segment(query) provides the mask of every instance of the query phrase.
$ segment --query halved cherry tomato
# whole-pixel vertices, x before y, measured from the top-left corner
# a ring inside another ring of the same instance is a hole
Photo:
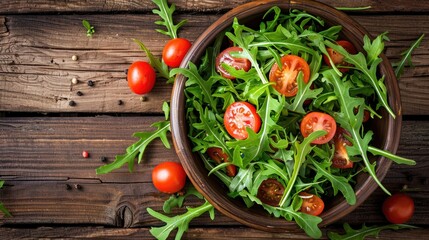
[[[154,168],[152,172],[152,181],[155,187],[161,192],[170,194],[175,193],[181,190],[185,186],[186,182],[186,178],[187,176],[181,164],[177,162],[168,162],[170,161],[161,163]]]
[[[232,52],[242,52],[242,48],[238,47],[229,47],[221,52],[216,58],[216,70],[224,77],[232,80],[236,78],[233,76],[227,71],[222,67],[222,63],[224,63],[238,70],[243,70],[247,72],[250,68],[251,64],[249,60],[245,58],[239,58],[233,57],[229,54]]]
[[[395,224],[401,224],[407,222],[413,216],[414,210],[414,203],[413,199],[409,196],[403,193],[396,193],[389,197],[383,202],[382,209],[383,213],[388,221]]]
[[[183,59],[187,53],[191,46],[191,44],[187,39],[181,38],[175,38],[170,40],[169,40],[165,46],[162,53],[162,58],[166,64],[168,66],[174,68],[179,67]]]
[[[146,62],[142,61],[135,61],[129,68],[127,74],[127,78],[128,84],[130,88],[134,93],[139,94],[145,94],[151,91],[155,84],[156,79],[156,75],[154,70],[150,64]]]
[[[331,48],[326,49],[333,63],[337,66],[337,65],[346,66],[352,66],[351,64],[344,62],[344,56],[341,54],[335,51]],[[356,48],[353,45],[353,44],[348,41],[344,40],[340,40],[336,43],[341,46],[345,49],[345,50],[351,54],[356,54],[357,52]],[[323,57],[325,63],[329,66],[331,66],[329,59],[325,54]],[[340,71],[344,73],[345,72],[349,71],[349,68],[339,68]]]
[[[316,195],[307,193],[308,192],[300,192],[299,195],[303,200],[303,202],[301,206],[301,212],[316,216],[320,215],[323,212],[324,208],[324,203],[322,199]]]
[[[332,167],[344,169],[353,167],[353,163],[350,159],[347,152],[346,147],[347,146],[352,146],[352,143],[343,135],[347,135],[350,136],[350,133],[345,130],[344,128],[338,127],[334,136],[332,140],[334,143],[335,151],[334,156],[332,160]]]
[[[278,180],[272,178],[268,179],[267,179],[262,182],[258,189],[257,197],[264,203],[273,206],[278,206],[284,192],[284,187]]]
[[[316,139],[311,143],[316,144],[323,144],[328,142],[334,137],[336,130],[336,123],[333,117],[328,114],[320,112],[311,112],[305,115],[300,125],[300,129],[303,136],[306,137],[312,133],[319,130],[324,130],[328,133]]]
[[[227,131],[234,138],[242,140],[247,138],[248,134],[246,130],[247,127],[251,128],[254,132],[258,132],[261,125],[261,121],[260,117],[256,111],[255,107],[249,103],[245,102],[233,102],[226,110],[224,116],[224,124]]]
[[[216,147],[212,147],[207,149],[207,153],[211,159],[212,159],[217,163],[219,164],[225,162],[229,162],[229,158],[227,154],[223,152],[221,148]],[[237,174],[236,166],[231,164],[226,167],[226,172],[228,176],[233,177]]]
[[[310,69],[308,63],[302,58],[298,56],[294,55],[286,55],[281,58],[282,65],[280,68],[276,62],[272,67],[270,71],[269,76],[270,81],[275,83],[274,87],[278,92],[287,97],[291,97],[296,95],[298,91],[298,86],[297,77],[300,70],[303,74],[303,79],[305,83],[308,83],[310,76]]]

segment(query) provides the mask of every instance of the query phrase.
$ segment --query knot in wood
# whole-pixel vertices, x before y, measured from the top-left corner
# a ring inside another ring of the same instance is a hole
[[[127,206],[122,206],[117,209],[115,219],[115,225],[119,227],[131,227],[133,220],[133,214],[131,209]]]

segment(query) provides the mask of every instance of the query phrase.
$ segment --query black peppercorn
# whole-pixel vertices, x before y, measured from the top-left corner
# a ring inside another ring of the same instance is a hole
[[[87,83],[87,85],[91,87],[94,86],[94,82],[91,80],[90,79]]]
[[[118,100],[117,104],[120,105],[124,104],[123,103],[123,101],[122,100]]]
[[[124,72],[126,76],[128,73],[128,69],[125,69]]]
[[[101,162],[107,162],[107,157],[103,156],[100,158]]]
[[[75,184],[74,187],[79,190],[83,188],[82,187],[80,184]]]
[[[71,190],[73,188],[68,184],[66,184],[66,190]]]
[[[79,96],[82,96],[84,94],[80,91],[78,91],[75,93]]]
[[[69,106],[74,106],[77,104],[72,100],[70,101],[69,102]]]

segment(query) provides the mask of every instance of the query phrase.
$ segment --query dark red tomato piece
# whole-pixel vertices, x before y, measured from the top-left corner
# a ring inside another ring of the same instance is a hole
[[[227,71],[222,66],[223,63],[235,68],[235,69],[239,70],[243,70],[247,72],[250,68],[251,64],[249,60],[245,58],[242,58],[232,57],[230,53],[233,52],[242,52],[242,48],[238,47],[229,47],[221,52],[216,58],[216,70],[224,77],[232,80],[236,78]]]
[[[211,159],[212,159],[217,163],[219,164],[225,162],[229,162],[229,158],[227,154],[223,152],[221,148],[216,147],[212,147],[207,149],[207,153]],[[237,171],[236,166],[231,164],[226,167],[226,172],[228,176],[233,177],[236,175]]]
[[[186,174],[181,164],[177,162],[163,162],[158,165],[153,169],[152,174],[152,181],[155,187],[161,192],[170,194],[178,192],[185,186],[186,180]]]
[[[353,163],[350,159],[346,149],[346,146],[352,146],[352,143],[344,136],[346,135],[350,136],[350,133],[348,132],[344,129],[340,127],[338,127],[334,136],[332,140],[334,144],[335,150],[334,156],[332,160],[332,167],[344,169],[353,167]]]
[[[310,76],[310,69],[308,63],[302,58],[298,56],[294,55],[286,55],[281,58],[282,65],[280,68],[276,62],[272,67],[270,71],[269,76],[270,81],[275,83],[274,87],[278,92],[287,97],[291,97],[296,95],[298,91],[298,86],[297,77],[299,72],[303,72],[303,79],[305,83],[308,83]]]
[[[362,121],[363,123],[367,122],[370,118],[370,113],[369,111],[365,109],[363,113],[363,117]],[[357,114],[359,110],[358,108],[354,108],[354,113]]]
[[[191,44],[187,39],[181,38],[176,38],[168,41],[163,50],[162,54],[162,58],[166,64],[168,66],[174,68],[179,67],[183,59],[187,53],[191,46]]]
[[[383,213],[388,221],[395,224],[401,224],[406,222],[411,219],[414,213],[414,202],[412,198],[406,194],[402,193],[396,193],[389,197],[383,202],[382,209]]]
[[[333,63],[337,66],[337,65],[346,66],[352,66],[352,65],[345,62],[344,60],[344,56],[341,54],[335,51],[331,48],[327,48],[327,51]],[[357,54],[357,51],[353,44],[348,41],[344,40],[340,40],[336,42],[338,43],[337,44],[343,47],[348,53],[353,54]],[[323,57],[324,58],[324,62],[329,66],[331,66],[329,59],[325,54]],[[340,71],[344,73],[345,72],[349,71],[349,68],[339,68]]]
[[[301,206],[301,212],[316,216],[320,215],[323,211],[325,206],[323,200],[319,197],[316,195],[305,192],[300,192],[299,195],[303,200],[303,202]]]
[[[311,143],[316,144],[323,144],[329,142],[334,136],[337,128],[336,123],[333,117],[328,114],[320,112],[311,112],[305,115],[300,125],[300,129],[303,136],[306,137],[310,135],[313,132],[320,130],[324,130],[328,133],[316,139]]]
[[[142,61],[135,61],[129,68],[127,74],[127,78],[128,84],[130,88],[134,93],[139,94],[145,94],[151,91],[155,84],[156,76],[155,72],[151,65],[149,63]]]
[[[261,121],[260,117],[256,111],[256,108],[252,104],[245,102],[233,102],[226,110],[224,116],[224,124],[227,131],[230,135],[236,139],[242,140],[247,138],[248,134],[246,130],[247,127],[252,129],[254,132],[258,132],[261,125]]]
[[[267,179],[262,182],[258,189],[257,197],[264,203],[273,206],[278,206],[284,192],[284,187],[278,180],[270,178],[271,179]]]

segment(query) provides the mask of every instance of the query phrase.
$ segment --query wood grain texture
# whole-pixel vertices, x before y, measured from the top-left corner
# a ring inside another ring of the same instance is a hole
[[[146,227],[161,224],[157,220],[149,216],[146,211],[147,206],[159,211],[168,195],[160,193],[151,185],[151,170],[157,164],[167,160],[178,161],[173,149],[167,150],[157,141],[150,145],[146,153],[142,164],[136,166],[134,173],[129,173],[126,167],[105,175],[95,175],[95,168],[103,164],[100,160],[100,156],[107,156],[111,162],[116,154],[122,154],[125,148],[137,139],[130,137],[133,131],[151,131],[150,124],[163,119],[159,117],[115,117],[59,118],[48,117],[44,118],[0,118],[0,178],[6,180],[6,186],[0,190],[0,202],[3,202],[14,216],[13,218],[0,218],[1,224],[89,224],[132,227]],[[398,154],[416,160],[418,166],[400,166],[394,164],[383,182],[387,188],[393,192],[399,191],[405,184],[411,190],[410,194],[416,200],[416,213],[410,223],[429,224],[429,219],[425,216],[429,215],[429,193],[425,184],[428,177],[429,165],[427,156],[429,136],[429,121],[405,121]],[[340,221],[357,224],[368,222],[381,224],[386,223],[380,211],[380,204],[386,196],[381,190],[376,190],[368,200],[355,211]],[[241,226],[240,224],[219,214],[213,222],[206,215],[195,225],[220,226]],[[91,158],[84,159],[81,155],[83,149],[88,150]],[[189,201],[190,206],[201,203],[198,199]],[[179,209],[174,213],[180,213]]]
[[[22,0],[4,0],[0,2],[0,14],[32,13],[36,12],[41,13],[70,12],[106,12],[129,11],[141,11],[143,12],[150,11],[156,6],[151,0],[144,0],[140,1],[136,0],[125,1],[105,0],[95,0],[88,4],[88,2],[76,0],[64,1],[34,0],[30,2]],[[336,7],[354,7],[371,6],[370,9],[365,10],[365,12],[419,12],[429,11],[429,7],[426,0],[421,1],[417,0],[409,0],[411,1],[399,0],[384,1],[376,0],[344,1],[325,0],[318,1]],[[245,3],[250,2],[250,0],[235,0],[231,1],[225,0],[190,0],[186,1],[170,0],[169,3],[174,3],[179,11],[194,11],[198,12],[217,11],[226,11]]]
[[[150,14],[113,14],[111,15],[13,15],[1,18],[4,26],[0,29],[0,111],[45,112],[130,112],[161,113],[162,102],[169,100],[172,86],[163,79],[158,79],[153,91],[147,95],[147,102],[140,101],[140,96],[131,93],[125,80],[124,70],[135,60],[147,60],[146,56],[131,39],[136,38],[144,42],[155,56],[160,56],[162,49],[168,38],[153,31],[157,27],[153,22],[158,18]],[[386,42],[386,53],[391,62],[398,62],[401,52],[405,51],[423,32],[429,36],[429,15],[373,16],[353,16],[356,20],[366,27],[371,34],[376,35],[388,31],[391,42]],[[420,115],[429,114],[428,95],[425,90],[429,88],[429,41],[426,37],[413,56],[414,68],[407,68],[399,82],[403,105],[403,115]],[[185,15],[180,15],[178,19],[191,19],[180,33],[192,41],[198,37],[219,15]],[[87,19],[97,28],[93,38],[87,38],[81,23],[81,19]],[[71,78],[77,78],[80,82],[75,86],[71,82]],[[91,80],[96,84],[92,87],[87,86],[87,80]],[[70,60],[73,55],[79,56],[77,61]],[[69,106],[69,101],[74,101],[77,106]],[[83,96],[77,96],[77,91],[83,92]],[[118,100],[123,101],[124,105],[117,105]]]

